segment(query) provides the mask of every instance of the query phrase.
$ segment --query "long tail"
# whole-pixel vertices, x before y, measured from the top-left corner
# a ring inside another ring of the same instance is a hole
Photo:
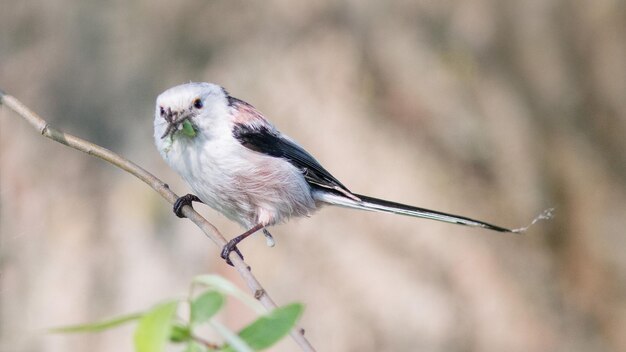
[[[509,229],[466,217],[412,206],[380,199],[357,194],[353,194],[361,200],[359,201],[348,198],[345,196],[328,192],[315,192],[315,198],[326,203],[350,208],[404,215],[435,220],[445,222],[473,227],[477,227],[500,232],[521,233],[525,232],[531,225],[540,220],[552,218],[552,209],[548,209],[541,214],[528,226],[517,229]]]

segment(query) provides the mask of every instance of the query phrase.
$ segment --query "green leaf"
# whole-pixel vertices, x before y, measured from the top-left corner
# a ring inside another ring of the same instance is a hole
[[[259,314],[263,314],[266,312],[262,305],[255,299],[229,281],[217,275],[202,275],[194,278],[193,281],[194,284],[201,284],[207,286],[225,294],[235,297],[247,305]]]
[[[189,326],[178,322],[174,322],[171,327],[170,335],[169,340],[176,343],[185,342],[191,340],[191,330]]]
[[[145,314],[140,320],[134,335],[135,352],[158,352],[163,351],[169,339],[173,322],[173,318],[177,308],[178,301],[169,301],[156,306]]]
[[[190,137],[194,137],[196,136],[196,132],[193,126],[189,120],[184,120],[182,124],[182,133],[187,136]]]
[[[224,296],[220,293],[216,291],[207,291],[192,301],[191,306],[191,324],[200,324],[208,320],[220,310],[224,303]]]
[[[130,314],[112,318],[110,319],[97,322],[54,328],[48,330],[53,333],[76,333],[95,332],[99,332],[116,327],[118,326],[141,318],[143,313],[133,313],[135,314]]]
[[[259,350],[268,348],[284,337],[294,327],[296,322],[303,312],[303,305],[299,303],[292,304],[274,309],[271,313],[261,317],[240,331],[239,336],[251,347],[255,350]]]

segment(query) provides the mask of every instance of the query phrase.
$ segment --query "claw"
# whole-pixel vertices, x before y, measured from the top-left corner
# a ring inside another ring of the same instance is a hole
[[[237,245],[238,241],[235,241],[236,238],[227,243],[223,248],[221,253],[221,257],[225,260],[228,265],[233,266],[234,266],[232,262],[229,257],[230,253],[234,251],[238,254],[241,259],[243,260],[244,258],[242,254],[236,245]]]
[[[229,256],[232,251],[235,251],[241,258],[243,261],[243,255],[236,246],[243,240],[257,231],[263,228],[265,226],[262,224],[258,224],[249,230],[238,236],[230,240],[223,248],[221,253],[221,257],[225,260],[227,264],[233,266],[232,262],[230,261]]]
[[[192,203],[194,201],[198,202],[202,202],[198,197],[192,194],[186,194],[186,195],[179,197],[175,202],[173,206],[173,210],[176,216],[180,218],[185,218],[185,216],[182,212],[182,208],[186,205],[187,205],[193,208]]]

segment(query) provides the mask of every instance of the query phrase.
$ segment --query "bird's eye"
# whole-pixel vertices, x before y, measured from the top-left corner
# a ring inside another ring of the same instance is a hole
[[[165,111],[163,107],[161,105],[160,110],[160,114],[162,117],[165,113]]]
[[[203,106],[202,100],[200,98],[196,98],[193,103],[193,106],[197,109],[201,109]]]

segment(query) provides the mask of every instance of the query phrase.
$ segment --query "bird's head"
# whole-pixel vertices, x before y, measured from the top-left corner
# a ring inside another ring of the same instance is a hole
[[[179,139],[183,138],[190,139],[196,138],[198,134],[206,134],[222,123],[228,117],[228,96],[226,92],[221,86],[210,83],[187,83],[168,89],[159,95],[156,102],[154,125],[155,141],[160,149],[169,147]]]

